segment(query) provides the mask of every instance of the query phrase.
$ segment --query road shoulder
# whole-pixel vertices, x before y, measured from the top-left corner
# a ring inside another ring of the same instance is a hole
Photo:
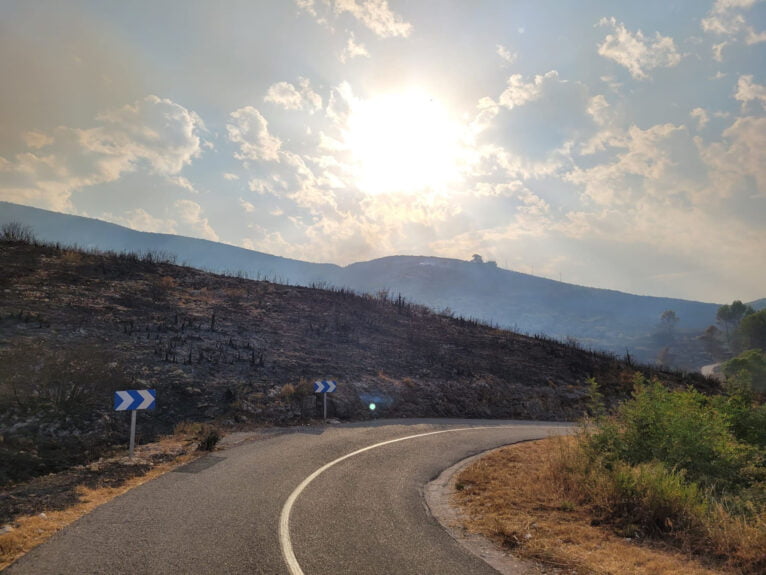
[[[496,570],[502,575],[540,575],[547,572],[539,565],[530,561],[525,561],[513,556],[486,537],[468,532],[462,525],[460,510],[452,503],[451,499],[456,489],[455,485],[456,477],[462,469],[494,450],[490,450],[460,461],[445,470],[435,479],[425,485],[424,492],[425,502],[431,514],[451,536],[458,543],[468,551],[480,558]]]

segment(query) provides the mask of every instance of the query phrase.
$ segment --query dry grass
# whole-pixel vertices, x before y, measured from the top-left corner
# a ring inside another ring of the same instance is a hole
[[[736,572],[704,564],[697,558],[685,555],[660,543],[637,538],[626,532],[619,534],[598,522],[588,507],[577,503],[576,497],[562,489],[553,478],[554,459],[572,438],[552,438],[545,440],[518,444],[495,451],[466,468],[456,478],[456,500],[462,511],[467,529],[492,538],[513,551],[515,555],[564,569],[567,573],[586,574],[654,575],[663,574],[709,575]]]
[[[44,542],[58,531],[110,500],[171,470],[199,456],[200,452],[189,449],[189,438],[174,436],[165,438],[155,443],[137,447],[134,461],[149,461],[156,453],[177,454],[173,460],[154,465],[148,472],[140,476],[130,478],[117,487],[104,487],[92,489],[82,486],[78,488],[79,502],[65,509],[16,518],[13,523],[13,529],[6,533],[0,534],[0,571],[37,546]]]

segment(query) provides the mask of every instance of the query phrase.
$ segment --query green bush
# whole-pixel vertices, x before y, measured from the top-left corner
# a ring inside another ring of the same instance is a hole
[[[615,418],[603,422],[588,442],[590,451],[602,454],[608,461],[620,460],[632,466],[657,461],[670,469],[683,470],[686,478],[703,486],[722,490],[747,483],[748,477],[741,472],[760,457],[757,447],[740,441],[733,432],[730,414],[716,408],[716,404],[696,390],[670,391],[657,381],[649,383],[640,378],[636,383],[632,399],[620,406]],[[743,425],[745,416],[739,415]]]
[[[632,466],[621,462],[613,467],[610,476],[613,482],[614,513],[625,521],[634,524],[651,533],[673,532],[682,529],[697,528],[702,522],[707,508],[703,496],[697,484],[688,482],[683,471],[674,471],[657,461]]]
[[[753,575],[766,573],[766,457],[766,406],[756,404],[752,388],[741,382],[730,385],[726,394],[708,397],[694,390],[669,390],[657,382],[649,382],[638,376],[632,398],[620,406],[614,415],[589,420],[567,450],[562,448],[555,458],[551,473],[562,492],[589,506],[595,516],[609,524],[623,537],[659,536],[691,555],[699,555],[732,568],[734,572]]]

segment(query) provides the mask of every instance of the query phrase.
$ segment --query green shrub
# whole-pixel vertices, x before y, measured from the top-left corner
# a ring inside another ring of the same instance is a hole
[[[591,452],[601,454],[608,460],[619,460],[631,465],[636,465],[658,461],[670,469],[682,470],[689,481],[722,490],[748,482],[742,471],[760,457],[757,447],[740,441],[733,432],[730,415],[716,408],[716,404],[696,390],[670,391],[657,381],[649,383],[642,379],[637,381],[632,399],[621,405],[615,418],[603,422],[588,442]]]
[[[740,383],[729,386],[725,395],[709,397],[692,390],[671,390],[638,376],[632,398],[620,406],[614,415],[589,420],[570,444],[562,444],[552,461],[551,476],[563,493],[590,507],[594,515],[609,524],[623,537],[659,536],[692,555],[700,555],[731,568],[736,572],[751,575],[766,573],[766,457],[766,407],[756,405],[752,388]]]
[[[621,462],[613,467],[609,476],[612,481],[614,502],[612,512],[626,522],[640,526],[645,531],[653,534],[694,528],[703,523],[706,510],[704,498],[697,484],[688,482],[683,471],[673,471],[657,460],[632,466]]]

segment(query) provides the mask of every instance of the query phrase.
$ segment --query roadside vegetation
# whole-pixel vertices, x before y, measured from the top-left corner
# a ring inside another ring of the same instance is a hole
[[[717,319],[721,329],[711,326],[702,337],[713,359],[720,361],[725,382],[720,393],[706,393],[636,372],[630,397],[621,403],[608,405],[595,378],[590,380],[587,415],[576,435],[497,451],[465,469],[456,479],[457,499],[464,509],[467,526],[513,548],[516,554],[582,573],[732,573],[752,575],[766,573],[766,344],[766,309],[758,311],[738,300],[719,308]],[[666,335],[670,340],[678,317],[670,310],[661,317]]]
[[[693,389],[672,389],[637,374],[631,399],[621,404],[613,415],[603,415],[594,383],[593,415],[576,436],[548,447],[533,482],[536,492],[499,494],[505,489],[492,481],[494,464],[469,466],[457,479],[458,498],[467,508],[469,525],[517,549],[520,555],[569,567],[583,573],[664,573],[679,572],[664,562],[678,553],[692,561],[682,572],[717,572],[757,574],[766,573],[766,408],[747,382],[734,378],[723,395],[707,396]],[[639,544],[644,550],[653,548],[651,559],[620,548],[618,539]],[[583,534],[594,529],[600,532],[594,542]],[[517,521],[509,510],[521,505]],[[513,459],[505,468],[506,475],[513,472]],[[546,530],[552,513],[558,517]],[[480,513],[487,517],[475,523]]]

